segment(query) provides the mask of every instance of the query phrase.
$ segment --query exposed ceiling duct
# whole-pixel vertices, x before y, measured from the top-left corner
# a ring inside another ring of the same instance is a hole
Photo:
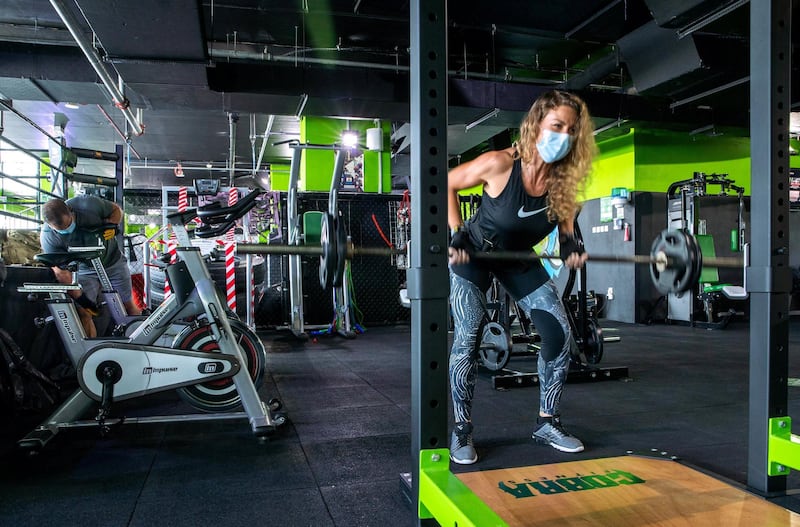
[[[651,22],[625,36],[618,41],[620,52],[624,59],[636,90],[641,93],[674,79],[702,68],[702,62],[693,38],[678,39],[675,31],[659,27],[655,22]]]

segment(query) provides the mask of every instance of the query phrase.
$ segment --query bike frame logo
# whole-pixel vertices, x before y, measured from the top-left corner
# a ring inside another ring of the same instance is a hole
[[[57,310],[58,318],[60,323],[64,329],[71,343],[78,343],[77,338],[75,333],[70,324],[69,318],[66,312],[67,311]]]
[[[587,475],[563,476],[558,476],[554,479],[544,478],[533,480],[526,478],[520,482],[510,480],[498,482],[498,488],[518,499],[539,496],[562,494],[563,493],[615,487],[622,485],[631,485],[645,483],[645,480],[631,473],[620,470],[608,470],[603,474],[592,473]]]
[[[168,313],[167,308],[161,309],[164,305],[163,303],[153,314],[149,323],[145,325],[142,329],[142,333],[147,336],[149,336],[151,332],[155,330]]]
[[[169,373],[178,371],[178,367],[157,367],[145,366],[142,373],[144,375],[149,375],[163,373]]]

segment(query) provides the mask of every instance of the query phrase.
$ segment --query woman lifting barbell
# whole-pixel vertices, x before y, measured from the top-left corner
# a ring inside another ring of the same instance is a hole
[[[451,460],[459,464],[471,464],[478,460],[472,437],[471,409],[476,379],[480,330],[486,322],[486,291],[493,274],[533,320],[542,340],[538,363],[540,390],[539,412],[533,438],[564,452],[581,452],[584,443],[565,431],[560,422],[559,405],[569,366],[570,328],[557,289],[539,260],[521,262],[470,260],[470,254],[479,251],[529,251],[558,225],[561,257],[570,268],[580,268],[588,257],[572,228],[578,207],[577,194],[589,171],[595,150],[592,121],[585,103],[575,95],[560,91],[549,91],[535,101],[521,124],[519,140],[510,148],[486,153],[451,170],[448,177],[448,221],[452,234],[449,255],[451,292],[450,303],[454,321],[454,335],[450,355],[449,372],[455,420],[450,447]],[[480,208],[462,224],[458,191],[482,184],[483,193]]]

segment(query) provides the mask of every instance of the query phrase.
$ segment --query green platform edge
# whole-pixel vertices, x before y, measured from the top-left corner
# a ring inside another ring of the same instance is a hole
[[[449,449],[444,449],[420,450],[418,517],[422,519],[434,518],[443,527],[455,526],[462,527],[508,527],[507,523],[503,520],[485,503],[479,498],[460,480],[449,469]]]
[[[791,433],[791,417],[776,417],[769,419],[768,460],[768,475],[773,476],[788,475],[791,468],[800,471],[800,438]]]

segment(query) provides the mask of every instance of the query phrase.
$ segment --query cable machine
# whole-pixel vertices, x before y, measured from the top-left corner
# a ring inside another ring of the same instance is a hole
[[[744,187],[734,185],[735,181],[728,178],[728,174],[708,174],[701,172],[695,172],[692,178],[674,182],[667,189],[667,228],[671,230],[682,229],[693,235],[706,235],[709,229],[708,223],[701,213],[701,207],[703,199],[711,199],[715,196],[737,196],[737,210],[736,227],[731,232],[731,248],[736,251],[742,251],[745,245],[745,237],[746,227],[745,222]],[[679,295],[671,294],[667,295],[668,320],[694,323],[695,301],[698,294],[696,286],[690,293]],[[709,194],[709,186],[716,186],[720,191],[716,194]]]

